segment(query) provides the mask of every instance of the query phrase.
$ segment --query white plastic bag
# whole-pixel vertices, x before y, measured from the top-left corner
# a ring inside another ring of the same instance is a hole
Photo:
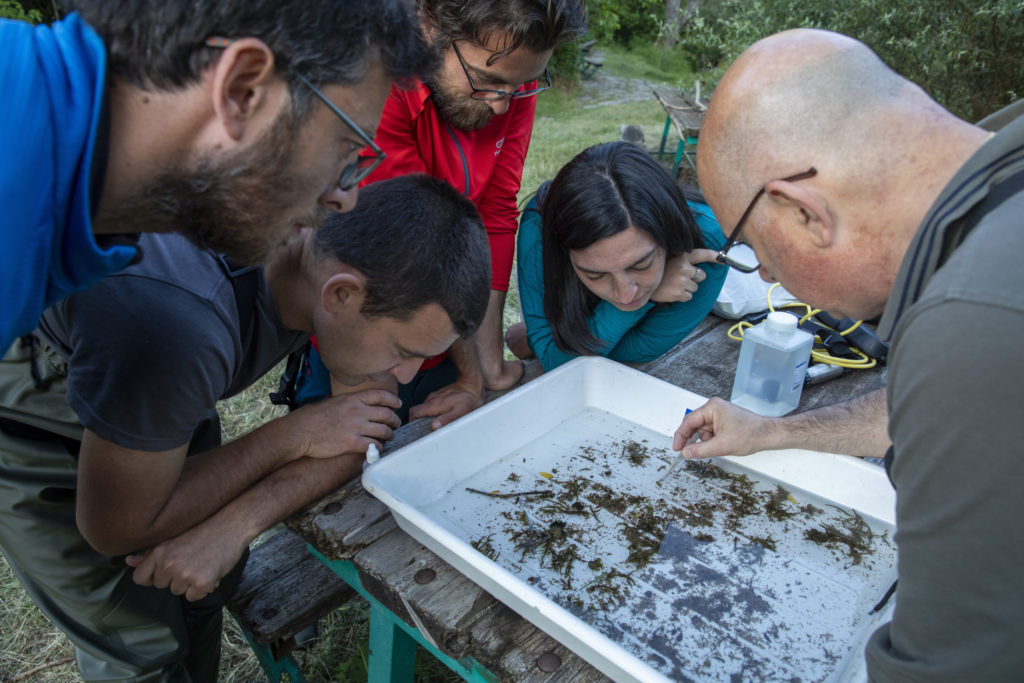
[[[730,268],[723,287],[712,309],[715,314],[730,319],[738,319],[750,314],[760,312],[768,309],[767,293],[772,284],[764,281],[757,272],[746,273]],[[772,302],[775,307],[799,300],[780,285],[772,293]],[[734,247],[730,254],[734,251],[749,250],[749,246],[741,244]]]

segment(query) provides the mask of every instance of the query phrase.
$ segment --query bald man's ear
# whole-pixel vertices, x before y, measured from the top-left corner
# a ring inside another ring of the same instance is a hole
[[[765,188],[768,201],[772,202],[779,208],[794,212],[793,220],[797,222],[806,230],[814,245],[818,247],[827,247],[831,245],[835,237],[832,217],[824,200],[819,194],[800,181],[773,180],[766,184]]]
[[[278,108],[274,106],[283,92],[287,96],[287,86],[274,72],[274,54],[266,44],[255,38],[242,38],[228,45],[213,68],[212,95],[214,112],[219,122],[230,138],[237,141],[242,139],[249,127]]]
[[[360,274],[351,272],[333,274],[324,284],[321,290],[321,304],[324,310],[333,315],[341,315],[360,312],[365,296],[365,280]]]

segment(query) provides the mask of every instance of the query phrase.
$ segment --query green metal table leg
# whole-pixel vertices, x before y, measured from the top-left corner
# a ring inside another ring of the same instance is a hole
[[[666,143],[671,124],[671,117],[666,117],[666,122],[664,127],[658,154],[658,160],[660,161],[664,153]]]
[[[681,138],[677,145],[675,157],[672,169],[672,177],[675,178],[678,174],[678,172],[685,148],[686,143],[685,139]]]
[[[275,660],[270,648],[265,644],[256,642],[249,631],[239,623],[239,627],[257,658],[268,679],[269,683],[281,683],[286,675],[289,683],[307,683],[305,678],[298,666],[297,662],[289,655],[280,660]]]
[[[472,658],[456,660],[442,652],[416,628],[407,624],[366,591],[352,562],[345,560],[330,560],[312,546],[307,544],[309,551],[371,604],[369,683],[402,683],[412,680],[417,644],[469,683],[498,683],[498,678]]]
[[[694,171],[696,173],[696,166],[694,161],[697,152],[696,148],[698,142],[698,138],[688,137],[685,142],[685,146],[684,153],[686,160]]]
[[[371,605],[369,644],[370,652],[368,671],[368,680],[373,682],[402,683],[413,680],[416,658],[417,642],[400,628],[395,622],[392,614],[375,601]]]

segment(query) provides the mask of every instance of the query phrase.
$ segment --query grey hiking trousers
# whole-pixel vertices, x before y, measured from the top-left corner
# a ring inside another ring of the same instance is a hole
[[[78,445],[82,428],[65,400],[61,362],[49,352],[36,352],[36,367],[41,380],[50,385],[41,391],[31,376],[29,351],[16,344],[0,363],[0,549],[21,583],[40,609],[74,644],[81,676],[87,681],[216,681],[219,662],[223,604],[237,586],[246,557],[222,581],[217,591],[193,604],[165,590],[135,585],[122,558],[103,555],[93,550],[76,528],[75,509]],[[204,443],[207,448],[219,444],[219,424],[215,438]]]

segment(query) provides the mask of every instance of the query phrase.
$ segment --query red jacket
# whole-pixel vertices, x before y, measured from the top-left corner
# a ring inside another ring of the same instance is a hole
[[[519,213],[516,202],[533,125],[536,103],[535,98],[512,99],[507,113],[492,118],[483,129],[466,132],[451,128],[440,116],[433,104],[428,86],[420,83],[410,91],[393,87],[385,105],[375,141],[387,155],[386,159],[363,184],[414,172],[424,172],[447,181],[471,200],[478,209],[489,237],[492,264],[492,290],[507,291],[512,267]]]

